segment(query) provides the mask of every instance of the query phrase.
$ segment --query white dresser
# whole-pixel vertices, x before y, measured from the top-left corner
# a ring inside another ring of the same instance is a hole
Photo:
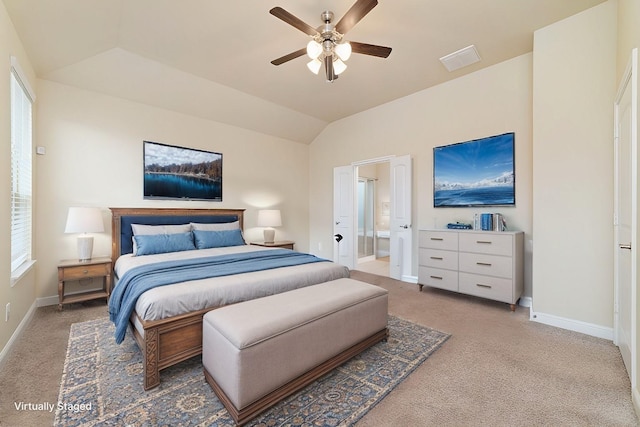
[[[423,285],[476,296],[507,303],[515,310],[516,304],[524,290],[524,232],[497,232],[473,230],[447,230],[419,230],[419,264],[418,281],[421,291]]]

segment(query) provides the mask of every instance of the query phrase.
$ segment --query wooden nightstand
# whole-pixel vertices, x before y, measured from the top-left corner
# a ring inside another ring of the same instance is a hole
[[[251,242],[251,245],[253,245],[265,247],[273,247],[289,249],[293,250],[295,242],[293,241],[276,241],[271,243],[263,242]]]
[[[76,260],[64,260],[59,263],[58,268],[58,288],[59,300],[58,309],[62,310],[62,305],[71,303],[103,298],[109,299],[111,288],[111,282],[112,260],[107,257],[99,257],[83,262]],[[103,288],[99,290],[93,290],[80,293],[75,293],[71,295],[65,295],[65,281],[103,277]]]

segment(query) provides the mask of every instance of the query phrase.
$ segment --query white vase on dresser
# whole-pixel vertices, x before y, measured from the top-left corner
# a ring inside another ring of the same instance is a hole
[[[419,231],[419,264],[418,281],[421,291],[423,286],[429,286],[503,302],[510,304],[511,310],[515,310],[516,304],[524,291],[524,233],[516,231],[495,232],[475,230],[426,229]]]

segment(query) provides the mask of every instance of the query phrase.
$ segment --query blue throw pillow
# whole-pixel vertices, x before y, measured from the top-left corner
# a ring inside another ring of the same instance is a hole
[[[136,256],[141,255],[146,255],[191,250],[196,249],[193,240],[193,236],[191,232],[186,233],[168,234],[142,235],[137,235],[133,237],[137,247]]]
[[[197,249],[201,249],[223,247],[244,245],[246,244],[244,240],[240,229],[235,229],[233,230],[207,231],[195,230],[193,232],[195,240],[195,245]]]

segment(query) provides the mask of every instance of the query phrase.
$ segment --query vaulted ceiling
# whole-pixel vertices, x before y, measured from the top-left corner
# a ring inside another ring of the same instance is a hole
[[[238,0],[228,1],[194,0],[2,0],[23,43],[39,78],[50,80],[189,114],[308,144],[329,123],[531,51],[535,30],[603,2],[596,0],[383,0],[350,31],[344,39],[392,47],[391,55],[387,59],[355,54],[347,61],[348,68],[334,83],[327,83],[322,74],[314,75],[306,67],[306,55],[275,67],[270,61],[306,46],[309,36],[269,14],[271,8],[278,5],[315,28],[321,24],[320,13],[325,10],[334,11],[336,23],[356,0]],[[438,59],[471,44],[475,45],[482,61],[449,73]]]

